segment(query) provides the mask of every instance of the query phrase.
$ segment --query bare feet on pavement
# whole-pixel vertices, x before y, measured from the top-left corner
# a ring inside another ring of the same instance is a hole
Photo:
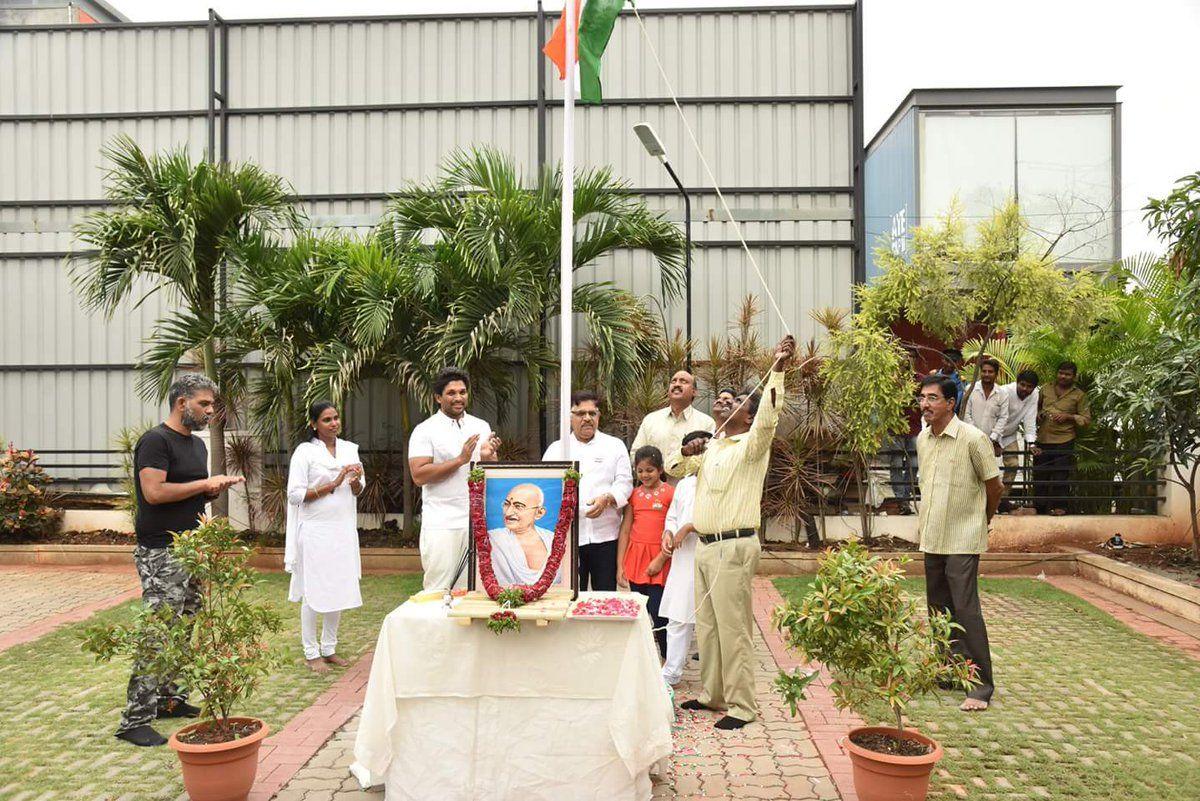
[[[307,659],[306,663],[311,670],[316,673],[326,673],[331,669],[323,658],[317,658],[315,659]]]

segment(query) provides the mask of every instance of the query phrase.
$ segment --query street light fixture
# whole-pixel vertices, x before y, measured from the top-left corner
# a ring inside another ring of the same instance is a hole
[[[633,130],[650,156],[660,160],[683,197],[685,210],[685,238],[686,242],[685,259],[685,302],[686,306],[685,333],[687,343],[686,368],[690,373],[692,369],[692,304],[691,281],[691,221],[690,198],[682,183],[667,158],[665,148],[651,125],[645,122],[634,124]]]

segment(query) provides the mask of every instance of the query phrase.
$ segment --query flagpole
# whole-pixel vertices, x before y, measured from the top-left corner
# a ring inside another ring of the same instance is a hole
[[[573,117],[577,43],[576,30],[577,0],[566,0],[564,24],[565,42],[565,72],[563,85],[564,107],[562,168],[563,184],[561,228],[560,273],[560,435],[563,457],[569,459],[570,409],[573,339],[573,200],[574,132]]]

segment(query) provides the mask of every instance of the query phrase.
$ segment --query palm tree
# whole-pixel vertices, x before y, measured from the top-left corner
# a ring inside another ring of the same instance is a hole
[[[426,358],[465,367],[481,387],[489,386],[500,396],[508,396],[517,388],[513,363],[524,367],[533,421],[541,408],[542,374],[555,363],[546,328],[558,314],[559,256],[562,169],[543,168],[529,187],[508,156],[488,147],[453,153],[435,182],[414,188],[392,199],[377,236],[385,251],[423,264],[416,285],[425,308],[447,312],[434,328],[438,347]],[[630,193],[628,183],[613,176],[607,168],[583,170],[574,177],[574,216],[577,223],[572,270],[578,270],[620,249],[645,249],[655,258],[663,299],[677,298],[682,290],[685,241],[681,231]],[[644,316],[643,300],[607,282],[579,282],[574,289],[574,311],[585,319],[600,385],[621,388],[637,382],[645,355],[639,348],[639,319]]]
[[[233,332],[222,313],[225,299],[238,297],[240,280],[250,263],[248,256],[275,242],[278,230],[297,227],[300,220],[283,181],[251,164],[234,165],[192,161],[184,148],[147,156],[131,138],[121,135],[102,151],[112,163],[105,180],[105,194],[115,208],[89,214],[76,230],[80,240],[96,251],[71,263],[72,279],[86,309],[104,313],[110,320],[125,301],[138,294],[137,304],[156,292],[163,292],[176,310],[156,323],[149,346],[138,361],[142,372],[136,387],[144,399],[160,401],[165,397],[180,362],[197,353],[204,372],[220,387],[219,412],[212,424],[211,472],[226,472],[224,429],[232,406],[244,384],[240,349],[224,347]],[[227,498],[213,503],[218,514],[227,513]]]

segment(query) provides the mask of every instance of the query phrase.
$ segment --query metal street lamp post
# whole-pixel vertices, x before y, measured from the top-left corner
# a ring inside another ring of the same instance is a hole
[[[667,158],[665,149],[653,128],[649,123],[642,122],[634,125],[634,131],[649,155],[660,160],[683,197],[685,213],[685,237],[686,243],[685,260],[685,335],[687,344],[686,369],[691,373],[692,367],[692,322],[691,261],[691,221],[690,198],[682,183]]]

